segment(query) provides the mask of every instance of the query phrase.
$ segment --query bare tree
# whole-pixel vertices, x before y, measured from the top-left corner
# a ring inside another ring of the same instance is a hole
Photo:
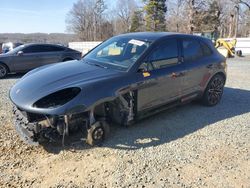
[[[94,31],[94,39],[95,41],[99,39],[100,41],[101,35],[101,27],[103,23],[103,14],[106,9],[106,7],[104,1],[105,0],[96,0],[93,13],[94,13],[94,25],[93,23]]]
[[[166,16],[167,22],[167,30],[169,31],[176,32],[180,32],[187,33],[188,21],[186,18],[188,17],[188,12],[185,10],[187,10],[185,6],[185,0],[177,0],[169,2],[168,7],[169,11],[167,13],[167,18]]]
[[[242,4],[248,7],[248,10],[250,10],[250,1],[248,0],[244,1],[242,0],[237,1],[240,3],[238,4]]]
[[[189,31],[191,34],[194,33],[195,30],[201,30],[200,28],[205,16],[205,12],[207,9],[210,2],[211,4],[211,1],[203,0],[187,0],[187,4],[189,12],[189,17],[188,15],[189,21]]]
[[[240,10],[241,6],[239,5],[243,5],[247,7],[249,11],[250,9],[250,1],[236,0],[232,0],[234,3],[235,11],[235,15],[234,24],[235,28],[234,37],[237,37],[238,33],[239,22]]]
[[[73,7],[69,13],[68,13],[66,21],[68,30],[77,34],[81,40],[102,40],[101,35],[101,29],[102,25],[105,21],[104,16],[103,14],[106,8],[103,0],[78,0],[73,6]]]
[[[237,37],[239,32],[239,24],[241,23],[240,16],[241,15],[243,10],[249,11],[250,9],[250,1],[248,0],[229,0],[219,0],[219,1],[222,6],[221,27],[221,36],[232,37]]]
[[[189,14],[189,32],[192,34],[194,30],[194,21],[195,7],[195,0],[188,0]]]
[[[117,0],[116,9],[117,14],[116,17],[116,29],[118,33],[120,33],[129,32],[131,24],[132,16],[134,12],[136,9],[137,5],[135,1],[136,0]]]
[[[181,10],[181,6],[183,5],[183,1],[185,0],[177,0],[176,5],[176,14],[177,18],[176,23],[176,32],[179,32],[180,28],[179,30],[180,26],[180,19],[179,19],[181,15],[180,16]]]
[[[221,37],[245,36],[249,34],[250,26],[249,16],[250,8],[250,0],[168,0],[166,6],[169,10],[164,15],[166,19],[156,19],[157,23],[166,26],[162,30],[174,31],[178,32],[189,33],[218,30]],[[116,6],[112,9],[107,9],[105,5],[106,0],[78,0],[73,6],[71,10],[68,14],[66,20],[68,31],[75,33],[80,40],[103,40],[111,36],[122,33],[133,31],[143,31],[147,29],[148,23],[147,21],[151,15],[155,16],[155,14],[148,14],[147,11],[154,11],[153,5],[159,1],[154,0],[150,1],[152,4],[146,4],[147,0],[116,0]],[[145,5],[139,9],[139,5]]]

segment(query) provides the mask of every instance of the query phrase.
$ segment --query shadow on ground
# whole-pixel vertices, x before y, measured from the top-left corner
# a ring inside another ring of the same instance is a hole
[[[107,147],[112,148],[126,150],[133,150],[160,145],[181,138],[207,126],[211,126],[215,123],[230,118],[250,112],[250,91],[246,90],[231,88],[225,88],[222,100],[216,107],[207,107],[203,106],[198,103],[191,103],[184,106],[163,112],[139,122],[128,128],[124,128],[117,126],[111,127],[111,133],[109,139],[103,143],[103,147]],[[77,150],[90,149],[92,148],[82,141],[77,140],[77,136],[74,137],[75,141],[68,141],[67,146],[63,147],[59,144],[55,145],[47,144],[43,146],[48,152],[57,153],[64,149],[68,150],[72,149]]]

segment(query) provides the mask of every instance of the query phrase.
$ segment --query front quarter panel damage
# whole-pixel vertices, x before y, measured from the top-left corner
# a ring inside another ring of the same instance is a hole
[[[132,122],[135,114],[134,110],[134,100],[132,100],[133,93],[129,93],[128,91],[136,88],[131,88],[131,85],[134,78],[132,78],[124,74],[115,77],[99,80],[95,82],[88,82],[81,85],[74,85],[70,87],[77,87],[81,88],[81,92],[74,98],[65,104],[54,108],[40,108],[33,106],[41,97],[40,92],[37,96],[33,95],[28,91],[24,91],[20,85],[20,82],[11,89],[10,94],[10,98],[17,107],[16,112],[20,114],[24,114],[24,119],[27,119],[27,125],[20,123],[15,126],[20,128],[18,132],[26,142],[36,144],[44,140],[56,141],[59,137],[64,141],[64,137],[72,132],[71,130],[77,130],[79,127],[90,128],[90,123],[94,124],[99,119],[108,119],[116,122],[120,124],[127,125]],[[114,118],[110,118],[115,110],[120,112]],[[94,115],[91,122],[90,121],[90,115],[92,111]],[[120,106],[117,110],[115,107],[118,102]],[[31,99],[28,99],[30,95]],[[17,120],[20,117],[16,117]],[[28,101],[28,103],[24,102]]]

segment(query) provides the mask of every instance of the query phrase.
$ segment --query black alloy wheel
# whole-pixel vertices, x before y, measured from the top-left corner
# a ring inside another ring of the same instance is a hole
[[[225,83],[225,80],[223,76],[219,74],[217,74],[211,79],[207,87],[203,96],[203,103],[208,106],[214,106],[220,102],[222,96]]]
[[[2,78],[6,77],[7,73],[8,75],[8,70],[6,66],[2,64],[0,64],[0,78]]]

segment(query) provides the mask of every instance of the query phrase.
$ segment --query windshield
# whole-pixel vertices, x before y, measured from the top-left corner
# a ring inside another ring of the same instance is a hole
[[[12,54],[16,53],[20,51],[22,51],[25,46],[24,45],[20,45],[22,46],[19,46],[8,52],[6,53]]]
[[[106,68],[110,68],[119,70],[123,71],[127,71],[137,60],[148,47],[149,47],[150,43],[149,41],[145,41],[129,38],[119,37],[115,37],[103,43],[91,52],[84,57],[84,58],[89,64],[93,63],[95,65]]]

